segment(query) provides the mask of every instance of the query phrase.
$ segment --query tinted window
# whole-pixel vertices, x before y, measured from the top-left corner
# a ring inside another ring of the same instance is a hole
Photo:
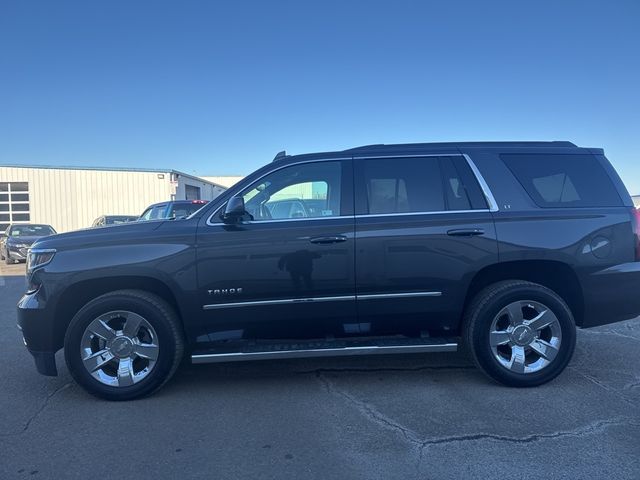
[[[486,197],[480,186],[479,182],[469,165],[466,159],[462,156],[453,156],[451,157],[442,157],[441,162],[445,184],[451,186],[452,191],[448,195],[448,206],[449,210],[464,210],[467,208],[460,208],[465,204],[463,199],[466,198],[470,204],[472,209],[488,209],[489,207]]]
[[[252,186],[243,194],[247,211],[257,221],[262,220],[325,217],[339,216],[341,201],[341,162],[318,162],[290,166],[274,172]]]
[[[382,214],[445,211],[445,203],[443,185],[438,156],[424,158],[366,159],[357,161],[358,176],[364,184],[364,196],[366,200],[365,213],[374,214]]]
[[[502,159],[537,205],[541,207],[592,207],[621,206],[622,202],[611,180],[604,169],[595,157],[591,155],[578,155],[516,154],[501,155]]]
[[[464,211],[474,209],[487,209],[487,203],[477,180],[463,156],[455,156],[375,159],[364,159],[356,161],[357,178],[359,178],[358,213],[371,214],[387,214],[455,211]]]
[[[183,218],[188,216],[194,213],[203,207],[205,205],[202,203],[193,203],[191,204],[174,204],[172,205],[169,213],[168,218]]]

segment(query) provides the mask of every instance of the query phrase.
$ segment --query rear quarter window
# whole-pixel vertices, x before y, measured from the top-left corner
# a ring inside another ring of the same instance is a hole
[[[624,205],[612,181],[600,163],[593,155],[586,154],[502,154],[501,158],[536,204],[540,207],[546,208],[577,207],[607,207]]]

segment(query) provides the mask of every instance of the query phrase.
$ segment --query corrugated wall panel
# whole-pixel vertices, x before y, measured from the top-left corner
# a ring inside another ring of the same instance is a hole
[[[61,232],[89,227],[95,219],[101,215],[110,214],[138,215],[150,204],[170,199],[170,173],[118,171],[6,167],[0,166],[0,182],[29,182],[31,222],[51,224],[57,231]]]

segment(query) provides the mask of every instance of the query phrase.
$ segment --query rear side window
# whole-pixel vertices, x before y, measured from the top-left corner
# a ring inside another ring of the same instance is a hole
[[[193,203],[191,204],[174,204],[172,205],[169,213],[168,218],[183,218],[188,216],[194,213],[200,209],[205,205],[201,203]]]
[[[421,213],[455,211],[463,211],[475,209],[486,209],[487,205],[479,186],[465,159],[461,156],[441,157],[428,157],[371,159],[356,160],[356,171],[360,192],[358,196],[358,213],[375,215],[386,214]]]
[[[595,157],[591,155],[513,154],[502,154],[501,158],[537,205],[544,208],[575,207],[597,207],[622,206],[622,201],[607,173]]]

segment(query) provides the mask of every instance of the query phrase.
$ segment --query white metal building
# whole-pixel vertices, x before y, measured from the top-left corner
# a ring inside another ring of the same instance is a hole
[[[228,188],[234,185],[245,177],[242,176],[234,175],[232,176],[201,176],[201,178],[205,180]]]
[[[102,215],[140,215],[149,204],[170,200],[211,200],[227,189],[223,186],[197,177],[173,170],[120,169],[112,168],[27,166],[10,165],[0,165],[0,232],[10,223],[43,223],[51,225],[56,231],[61,232],[90,227],[95,219]]]
[[[640,195],[634,195],[636,196],[632,196],[634,203],[636,207],[640,208]]]

